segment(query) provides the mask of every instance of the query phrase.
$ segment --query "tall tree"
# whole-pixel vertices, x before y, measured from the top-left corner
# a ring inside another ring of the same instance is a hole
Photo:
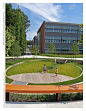
[[[21,48],[22,54],[23,54],[25,50],[27,45],[26,36],[26,32],[27,32],[30,25],[30,19],[29,21],[27,15],[24,14],[19,7],[19,5],[17,9],[12,9],[12,5],[10,4],[6,4],[6,29],[8,26],[10,30],[11,28],[11,33],[14,37],[15,35],[15,40],[17,40]]]
[[[6,41],[5,46],[5,52],[6,56],[9,56],[10,55],[10,51],[13,44],[15,40],[15,36],[12,35],[11,31],[7,26],[6,35],[6,39],[5,43]]]
[[[18,41],[16,39],[11,49],[12,56],[17,56],[17,57],[21,55],[21,48]]]

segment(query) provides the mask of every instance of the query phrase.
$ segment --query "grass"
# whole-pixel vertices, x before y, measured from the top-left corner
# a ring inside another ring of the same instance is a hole
[[[58,73],[64,75],[76,78],[77,77],[81,74],[81,70],[77,67],[73,65],[69,64],[60,64],[60,66],[58,68]],[[53,68],[53,69],[47,72],[51,73],[55,73],[55,70],[57,69]]]
[[[43,67],[45,63],[47,68],[48,66],[48,68],[53,65],[53,62],[51,61],[25,61],[24,63],[13,67],[8,70],[6,74],[7,74],[7,76],[18,74],[27,73],[33,73],[42,72],[43,71]]]
[[[6,83],[10,83],[14,80],[7,78],[9,77],[5,77],[5,78]]]
[[[45,56],[54,57],[58,57],[71,58],[83,58],[83,55],[81,54],[76,55],[70,54],[71,55],[66,54],[68,55],[64,54],[40,54],[41,56]]]

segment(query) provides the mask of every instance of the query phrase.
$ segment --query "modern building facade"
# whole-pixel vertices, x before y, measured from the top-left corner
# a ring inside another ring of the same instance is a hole
[[[53,22],[46,22],[44,21],[37,32],[37,36],[38,42],[39,52],[42,53],[49,53],[49,47],[50,43],[56,44],[55,45],[56,53],[64,53],[62,54],[67,53],[71,53],[70,48],[74,41],[76,41],[77,44],[80,39],[80,36],[82,32],[80,29],[81,29],[80,25],[78,24],[73,23],[69,23]],[[80,53],[83,53],[83,49],[80,45],[79,48]]]
[[[32,48],[33,50],[35,43],[38,47],[38,37],[36,36],[35,35],[32,41]]]

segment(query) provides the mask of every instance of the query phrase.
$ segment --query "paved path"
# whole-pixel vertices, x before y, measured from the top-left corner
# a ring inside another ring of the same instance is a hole
[[[58,74],[56,77],[56,74],[44,73],[23,73],[25,74],[20,74],[9,76],[7,76],[11,79],[18,81],[30,83],[52,83],[59,82],[66,81],[74,79],[74,78],[67,76]]]
[[[63,102],[65,101],[61,102],[7,102],[4,104],[4,108],[79,108],[83,108],[83,101],[82,100],[80,101],[67,101]],[[73,109],[73,110],[74,110],[75,109]]]
[[[67,59],[71,60],[69,59],[78,60],[83,60],[83,58],[69,58],[57,57],[52,57],[44,56],[40,56],[36,55],[38,56],[32,55],[25,55],[23,56],[19,56],[18,58],[45,58],[58,59]],[[16,58],[18,57],[4,57],[7,58]]]

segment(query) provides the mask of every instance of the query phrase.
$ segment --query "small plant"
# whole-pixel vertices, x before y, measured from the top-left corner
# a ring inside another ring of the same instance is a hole
[[[32,96],[34,95],[30,95],[30,98],[34,97]]]
[[[9,95],[11,96],[11,100],[12,99],[13,95],[14,94]]]
[[[77,93],[75,97],[75,99],[80,99],[80,93]]]
[[[39,100],[39,95],[36,96],[37,100]]]
[[[30,97],[27,97],[27,101],[29,98]]]
[[[11,100],[14,101],[14,99]]]
[[[15,100],[16,100],[17,102],[18,98],[17,96]]]
[[[70,98],[73,94],[74,93],[70,93]]]
[[[21,95],[22,100],[24,98],[22,94]]]

